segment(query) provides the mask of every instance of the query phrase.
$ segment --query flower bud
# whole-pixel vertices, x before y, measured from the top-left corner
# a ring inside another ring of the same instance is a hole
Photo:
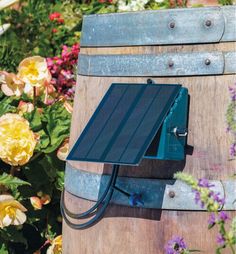
[[[51,201],[51,197],[47,194],[43,194],[41,197],[41,203],[42,205],[46,205],[50,203]]]
[[[65,161],[67,157],[69,150],[69,141],[67,138],[62,145],[58,150],[57,152],[57,156],[60,160]]]
[[[41,210],[42,209],[42,205],[41,201],[38,197],[34,196],[35,197],[31,197],[30,200],[31,204],[34,208],[36,210]]]

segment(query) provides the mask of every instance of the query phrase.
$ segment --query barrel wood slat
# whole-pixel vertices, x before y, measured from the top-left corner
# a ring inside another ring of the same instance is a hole
[[[203,211],[180,211],[183,209],[169,210],[172,204],[175,208],[178,201],[186,197],[186,203],[190,200],[191,194],[186,189],[182,196],[176,187],[176,197],[170,198],[169,191],[174,185],[164,186],[164,190],[162,206],[165,210],[153,209],[134,208],[114,204],[110,205],[103,219],[97,224],[92,227],[82,231],[74,231],[63,222],[63,253],[68,254],[112,254],[124,254],[128,253],[141,254],[164,254],[164,244],[174,235],[180,235],[184,237],[190,247],[203,250],[207,254],[215,253],[217,230],[208,231],[207,226],[208,214]],[[139,167],[122,166],[119,173],[119,177],[142,178],[163,182],[171,180],[175,171],[182,171],[191,174],[197,178],[204,177],[216,181],[227,181],[231,175],[235,173],[236,161],[231,159],[228,152],[231,140],[230,135],[225,131],[226,127],[225,113],[230,100],[229,96],[228,87],[236,82],[236,78],[234,74],[223,75],[163,77],[152,77],[156,84],[168,83],[172,84],[179,83],[188,88],[190,97],[189,118],[189,129],[187,155],[185,161],[175,161],[143,160]],[[104,77],[78,75],[70,139],[70,147],[72,147],[102,98],[108,89],[111,83],[146,83],[147,77]],[[119,47],[82,48],[80,53],[90,55],[133,54],[154,54],[163,53],[215,51],[219,52],[236,51],[236,42],[226,42],[197,45],[190,45]],[[67,161],[67,168],[66,189],[72,193],[66,192],[66,204],[71,211],[82,212],[89,208],[94,202],[82,199],[76,196],[76,188],[73,181],[68,181],[70,168],[76,169],[98,174],[111,174],[111,166],[97,163]],[[231,191],[235,189],[235,182],[232,181]],[[229,211],[231,217],[236,215],[235,211]],[[183,203],[180,207],[190,206]],[[235,210],[232,205],[230,210]],[[156,192],[160,192],[157,187]]]

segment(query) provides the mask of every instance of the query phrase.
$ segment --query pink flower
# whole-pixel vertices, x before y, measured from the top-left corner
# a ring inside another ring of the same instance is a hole
[[[61,24],[65,23],[64,22],[64,19],[62,18],[58,18],[56,21]]]
[[[49,18],[51,21],[55,21],[53,20],[57,19],[61,17],[61,14],[57,12],[53,12],[55,13],[51,13],[49,16]]]
[[[68,98],[72,98],[74,93],[74,91],[73,87],[74,87],[76,83],[75,78],[76,75],[74,74],[75,66],[77,63],[78,56],[80,49],[80,48],[79,44],[75,44],[71,47],[66,46],[68,45],[63,45],[62,48],[62,52],[60,57],[56,56],[51,58],[47,58],[48,68],[52,76],[51,82],[50,83],[55,87],[58,92],[63,94]]]

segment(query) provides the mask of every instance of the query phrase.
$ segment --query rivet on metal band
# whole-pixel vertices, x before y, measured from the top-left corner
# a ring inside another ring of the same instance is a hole
[[[169,28],[174,29],[175,27],[175,22],[173,21],[169,23]]]
[[[205,24],[206,27],[210,27],[212,25],[212,21],[211,20],[207,20],[206,19]]]
[[[205,65],[210,65],[211,63],[210,59],[206,59],[205,61]]]

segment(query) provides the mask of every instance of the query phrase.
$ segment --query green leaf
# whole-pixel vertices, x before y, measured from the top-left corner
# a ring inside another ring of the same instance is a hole
[[[1,243],[0,246],[0,254],[9,254],[9,253],[5,244],[3,243]]]
[[[6,97],[0,101],[0,116],[4,115],[6,113],[15,113],[17,110],[16,106],[12,105],[16,100],[14,97]]]
[[[27,180],[31,183],[33,188],[36,190],[40,189],[41,186],[46,185],[50,185],[50,180],[45,172],[45,170],[42,165],[41,166],[38,162],[38,160],[36,160],[32,162],[23,167],[23,172],[27,178]]]
[[[16,229],[18,228],[14,226],[10,226],[8,227],[3,229],[2,232],[1,236],[5,239],[4,240],[11,242],[17,243],[21,243],[25,245],[27,248],[28,246],[28,245],[27,241],[23,235],[23,233],[19,230]]]
[[[0,99],[1,101],[4,97],[5,96],[3,92],[0,90]]]
[[[63,171],[65,167],[65,163],[57,158],[55,151],[54,153],[47,154],[43,154],[23,167],[23,172],[32,186],[35,190],[35,191],[44,190],[45,193],[50,194],[53,192],[53,187],[55,190],[55,185],[58,181],[58,172]],[[62,180],[61,178],[60,185],[61,185]]]
[[[62,191],[64,187],[64,181],[65,173],[64,171],[61,171],[57,172],[57,179],[55,185],[58,190]]]
[[[49,137],[43,129],[37,132],[37,133],[40,137],[39,141],[36,146],[35,151],[42,151],[47,148],[50,143],[50,141]]]
[[[50,139],[50,145],[46,148],[41,150],[45,153],[50,153],[56,150],[60,145],[69,135],[71,119],[71,114],[66,110],[61,102],[57,102],[51,106],[47,107],[43,116],[43,122],[45,122],[46,126],[47,133]]]
[[[223,249],[225,249],[226,246],[220,246],[222,247],[218,247],[216,250],[216,254],[221,254]]]
[[[42,127],[41,115],[38,111],[36,107],[32,112],[28,113],[25,113],[24,116],[29,122],[30,123],[30,127],[34,132],[39,131]]]
[[[209,230],[213,228],[216,224],[214,222],[213,224],[209,224],[208,227]]]
[[[0,175],[0,185],[3,185],[8,188],[13,190],[20,186],[25,185],[31,185],[30,183],[22,180],[16,177],[14,177],[11,175],[6,173],[2,173],[4,174]]]

